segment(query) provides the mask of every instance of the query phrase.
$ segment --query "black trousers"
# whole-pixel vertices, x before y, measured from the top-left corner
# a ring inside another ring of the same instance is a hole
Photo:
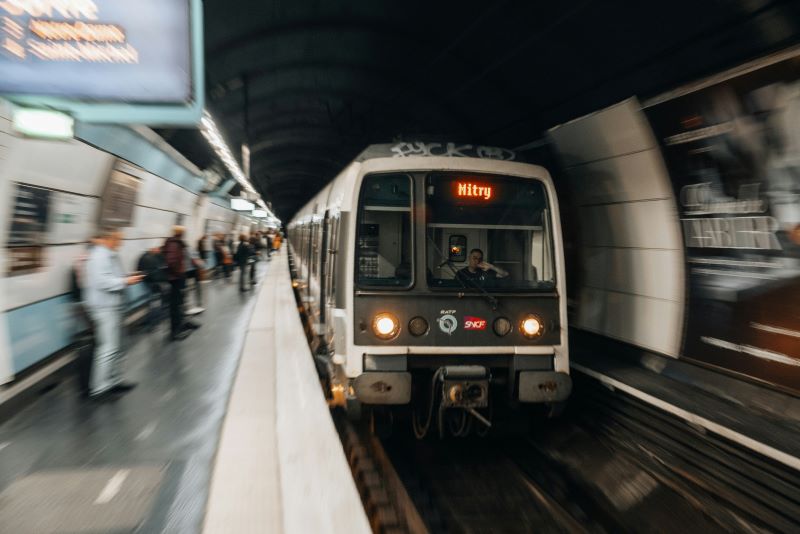
[[[170,280],[170,292],[169,297],[171,328],[171,333],[173,336],[177,334],[181,331],[181,327],[183,323],[183,290],[185,286],[185,279],[181,278],[176,280]]]
[[[247,288],[247,263],[239,263],[240,277],[240,291],[245,291]]]

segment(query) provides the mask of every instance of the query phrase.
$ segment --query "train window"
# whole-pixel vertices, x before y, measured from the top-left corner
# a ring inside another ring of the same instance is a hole
[[[365,177],[362,183],[357,224],[356,277],[358,286],[371,287],[410,287],[413,274],[411,217],[412,201],[412,182],[410,176],[399,174],[373,174]]]
[[[435,288],[482,288],[500,291],[549,290],[555,287],[552,239],[548,200],[544,185],[538,180],[526,178],[455,173],[436,173],[426,177],[426,263],[429,286]],[[455,257],[452,253],[454,240],[465,244],[465,255]]]

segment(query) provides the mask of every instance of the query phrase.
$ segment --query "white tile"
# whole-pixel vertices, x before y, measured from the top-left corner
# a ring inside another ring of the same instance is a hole
[[[679,250],[601,248],[585,248],[582,253],[585,262],[583,268],[585,284],[591,287],[635,294],[679,302],[684,300],[683,265],[683,253]]]
[[[677,356],[682,338],[683,312],[683,305],[676,302],[635,295],[583,288],[579,299],[580,305],[576,326],[670,356]]]
[[[548,132],[565,164],[570,166],[640,151],[657,146],[654,137],[636,99],[629,99],[618,104],[557,127]]]
[[[683,247],[677,211],[672,200],[657,200],[586,207],[579,210],[581,226],[581,241],[588,246],[601,246],[678,249]]]
[[[660,153],[656,150],[645,151],[590,163],[569,169],[570,184],[577,204],[582,205],[615,202],[625,202],[652,199],[672,199],[673,192],[663,165]]]

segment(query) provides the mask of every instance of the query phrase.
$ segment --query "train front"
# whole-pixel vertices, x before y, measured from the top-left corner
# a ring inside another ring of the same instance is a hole
[[[463,170],[442,170],[365,173],[361,182],[355,226],[353,309],[353,350],[348,353],[348,375],[352,376],[350,394],[361,403],[369,405],[410,405],[414,431],[421,437],[436,420],[442,433],[447,425],[457,434],[472,426],[490,427],[493,410],[499,405],[516,407],[521,403],[542,403],[556,412],[570,394],[563,256],[557,202],[549,176],[541,167],[516,163],[460,160]]]

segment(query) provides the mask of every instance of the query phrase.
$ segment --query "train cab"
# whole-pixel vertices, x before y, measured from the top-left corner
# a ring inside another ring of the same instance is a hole
[[[334,385],[343,403],[384,406],[411,405],[416,433],[424,434],[431,423],[436,405],[441,413],[453,409],[489,424],[492,401],[506,404],[541,403],[558,407],[570,394],[563,251],[556,194],[546,169],[534,165],[476,157],[365,158],[351,165],[325,192],[329,199],[350,199],[336,202],[335,210],[339,235],[329,261],[320,258],[322,269],[306,266],[300,270],[309,273],[308,288],[326,284],[312,280],[314,271],[329,275],[331,297],[310,295],[309,302],[329,302],[331,310],[315,312],[329,318],[319,332],[331,334],[323,345],[329,348]],[[329,248],[331,233],[323,231],[329,242],[319,242],[319,249]],[[314,220],[313,212],[300,220]]]

